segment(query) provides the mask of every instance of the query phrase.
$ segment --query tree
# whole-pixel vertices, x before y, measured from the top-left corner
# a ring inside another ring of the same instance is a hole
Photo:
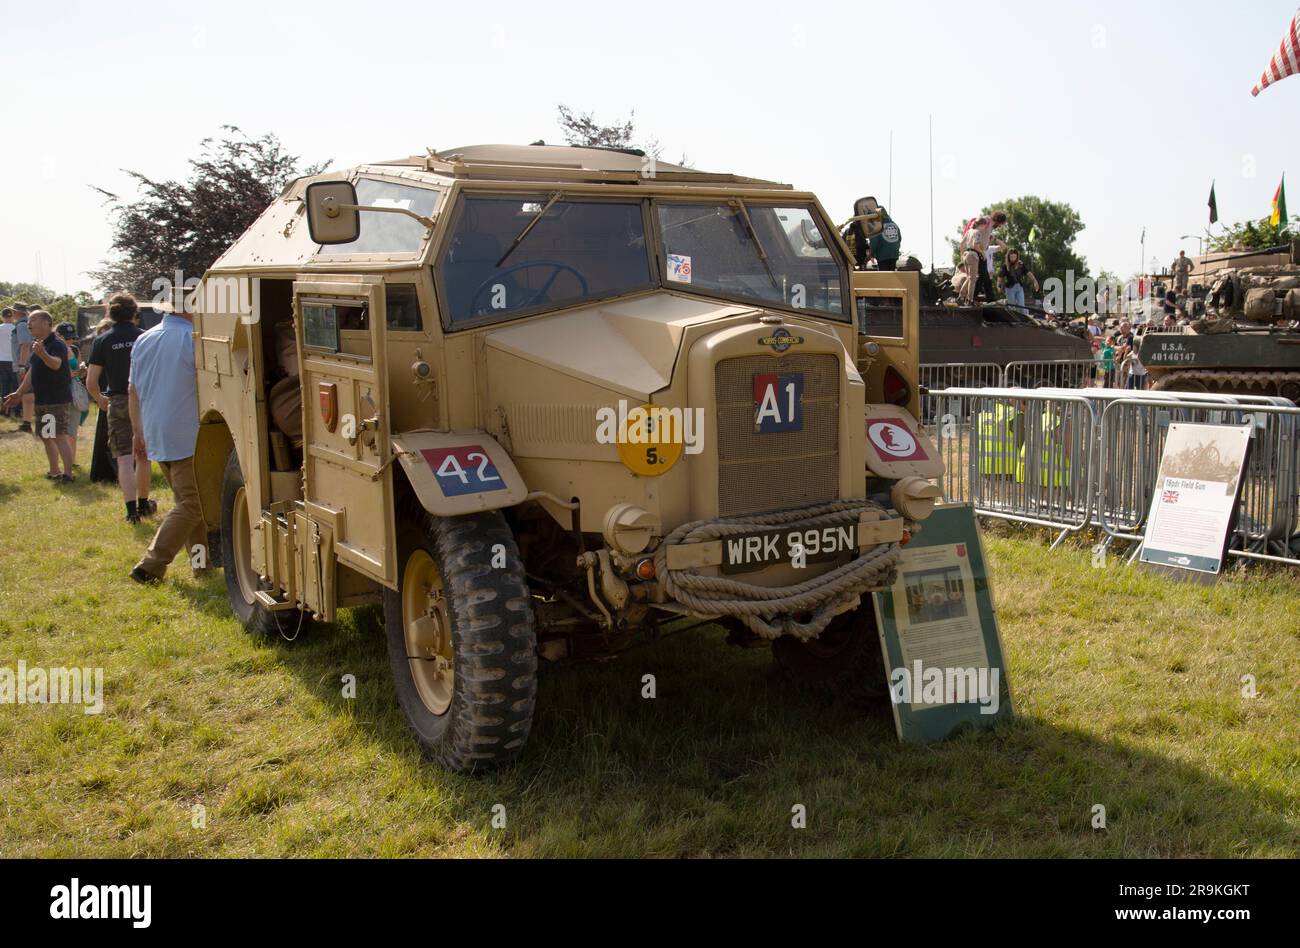
[[[634,149],[633,140],[635,128],[635,111],[631,113],[626,120],[609,125],[598,124],[592,112],[578,112],[561,103],[557,107],[558,121],[567,144],[578,146]]]
[[[0,305],[9,306],[16,302],[25,302],[33,305],[54,299],[57,295],[55,291],[43,285],[29,282],[8,282],[0,281]]]
[[[1001,242],[1021,252],[1022,258],[1041,282],[1054,278],[1067,282],[1067,273],[1072,273],[1076,283],[1089,275],[1087,260],[1074,251],[1074,242],[1085,226],[1080,215],[1069,205],[1034,196],[1025,196],[996,203],[981,210],[980,217],[1001,209],[1008,217],[1007,225],[998,232]],[[957,250],[966,221],[958,227],[958,239],[948,241],[953,248],[954,263],[958,262]]]
[[[298,157],[286,153],[274,133],[253,140],[235,126],[221,126],[227,137],[202,140],[200,157],[190,160],[191,174],[187,181],[156,181],[141,172],[126,170],[142,192],[131,202],[99,187],[114,216],[112,248],[113,256],[89,274],[103,290],[129,289],[144,299],[152,295],[152,283],[161,277],[172,281],[177,270],[187,279],[201,277],[222,252],[251,225],[294,178],[320,172],[328,162],[301,168]]]
[[[74,294],[60,294],[48,287],[37,283],[19,282],[12,283],[0,281],[0,307],[7,307],[17,302],[24,302],[33,307],[39,307],[50,314],[55,325],[66,322],[76,325],[78,307],[94,305],[95,299],[87,291],[79,291]]]
[[[1248,221],[1227,227],[1222,234],[1210,237],[1209,248],[1212,252],[1231,252],[1235,250],[1260,250],[1286,244],[1300,235],[1300,216],[1296,216],[1289,222],[1273,227],[1268,216],[1257,221]]]
[[[50,313],[54,323],[68,322],[76,325],[78,308],[93,305],[96,299],[87,291],[79,291],[74,294],[60,294],[50,288],[40,284],[23,282],[11,283],[0,281],[0,306],[8,307],[17,302],[25,302],[31,306],[40,308]]]
[[[592,112],[580,112],[561,104],[557,106],[557,119],[566,143],[573,146],[614,148],[640,151],[650,158],[657,159],[661,157],[663,147],[656,137],[648,136],[637,145],[635,114],[634,109],[625,120],[609,125],[600,124]],[[684,153],[678,163],[684,166],[689,166],[688,158]],[[537,144],[546,144],[543,140]]]

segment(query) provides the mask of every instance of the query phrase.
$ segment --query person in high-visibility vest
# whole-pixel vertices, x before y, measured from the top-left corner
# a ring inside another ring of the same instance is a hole
[[[1069,486],[1070,480],[1067,445],[1069,441],[1069,425],[1063,413],[1049,405],[1045,405],[1039,419],[1041,435],[1039,486],[1061,488]],[[1030,438],[1020,448],[1015,480],[1025,483],[1025,467]]]
[[[979,444],[979,471],[984,476],[1011,476],[1015,471],[1019,453],[1015,429],[1018,412],[1012,405],[998,402],[977,413],[976,421]]]

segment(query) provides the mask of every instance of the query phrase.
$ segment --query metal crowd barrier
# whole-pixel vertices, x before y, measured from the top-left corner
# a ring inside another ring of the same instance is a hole
[[[933,399],[928,393],[940,392],[954,387],[973,388],[1000,387],[1004,384],[1002,367],[994,363],[977,363],[959,364],[932,364],[920,366],[920,383],[922,391],[928,394],[922,397],[922,424],[928,426],[933,424],[938,415]]]
[[[1118,493],[1119,502],[1098,504],[1098,525],[1113,539],[1140,542],[1155,491],[1160,489],[1158,467],[1170,423],[1180,422],[1253,426],[1252,440],[1245,467],[1234,536],[1229,554],[1241,558],[1300,565],[1300,426],[1300,410],[1285,399],[1241,396],[1238,405],[1197,404],[1165,398],[1123,398],[1111,400],[1103,409],[1099,458],[1100,469],[1126,475],[1132,486]],[[1151,461],[1134,467],[1126,457],[1136,444]]]
[[[1098,486],[1094,503],[1097,519],[1092,525],[1102,529],[1107,521],[1122,526],[1131,534],[1140,528],[1149,512],[1155,475],[1163,449],[1164,435],[1170,421],[1198,421],[1203,416],[1190,406],[1272,405],[1284,407],[1292,404],[1284,400],[1265,396],[1129,391],[1102,388],[1076,392],[1072,390],[1048,390],[1047,394],[1083,396],[1095,406],[1099,422],[1096,428],[1099,439],[1105,439],[1111,450],[1108,462],[1104,464],[1101,440],[1093,449],[1094,460],[1093,481]],[[1181,407],[1146,416],[1148,425],[1131,428],[1107,430],[1101,422],[1106,407],[1117,401],[1135,401],[1152,404],[1165,401]]]
[[[1114,540],[1140,541],[1158,479],[1158,470],[1169,423],[1190,422],[1255,425],[1233,551],[1235,556],[1300,565],[1300,547],[1293,546],[1300,524],[1300,410],[1285,399],[1260,396],[1138,392],[1109,389],[947,388],[929,395],[930,427],[947,466],[941,489],[946,500],[972,503],[980,515],[1060,530],[1054,545],[1089,526],[1107,532],[1107,546]]]
[[[1008,363],[1003,371],[1003,386],[1023,388],[1057,388],[1082,389],[1096,385],[1100,363],[1095,358],[1074,360],[1034,361],[1015,361]]]
[[[934,391],[957,387],[970,388],[1001,387],[1005,385],[1004,369],[996,363],[980,363],[964,364],[955,364],[924,364],[920,366],[920,383],[922,387]]]

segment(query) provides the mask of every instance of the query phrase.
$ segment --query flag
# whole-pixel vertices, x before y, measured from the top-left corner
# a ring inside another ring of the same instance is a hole
[[[1288,216],[1285,192],[1285,175],[1272,201],[1272,211],[1270,222],[1274,228],[1283,227],[1288,223]]]
[[[1218,213],[1216,191],[1215,184],[1213,181],[1208,203],[1209,209],[1209,221],[1211,225],[1217,223],[1219,219]]]
[[[1032,243],[1036,237],[1036,225],[1032,225],[1028,235],[1028,242]]]
[[[1252,96],[1258,96],[1263,89],[1282,79],[1300,72],[1300,10],[1298,10],[1281,42],[1278,52],[1273,56],[1259,83],[1252,89]]]

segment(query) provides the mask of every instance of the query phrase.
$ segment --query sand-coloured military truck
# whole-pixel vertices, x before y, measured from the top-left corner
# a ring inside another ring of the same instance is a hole
[[[606,655],[692,622],[717,622],[738,645],[768,645],[795,680],[848,700],[883,683],[869,594],[892,583],[900,548],[933,510],[942,467],[917,422],[918,285],[915,273],[854,273],[846,247],[814,195],[773,182],[667,164],[634,152],[587,148],[487,145],[437,151],[297,180],[217,261],[185,304],[194,312],[201,422],[197,464],[208,527],[219,532],[230,604],[248,630],[291,638],[310,622],[332,622],[340,609],[381,603],[398,703],[424,752],[447,768],[470,771],[510,762],[525,745],[533,718],[539,662]],[[891,336],[864,336],[856,317],[870,301],[891,301],[903,310],[900,330]]]

